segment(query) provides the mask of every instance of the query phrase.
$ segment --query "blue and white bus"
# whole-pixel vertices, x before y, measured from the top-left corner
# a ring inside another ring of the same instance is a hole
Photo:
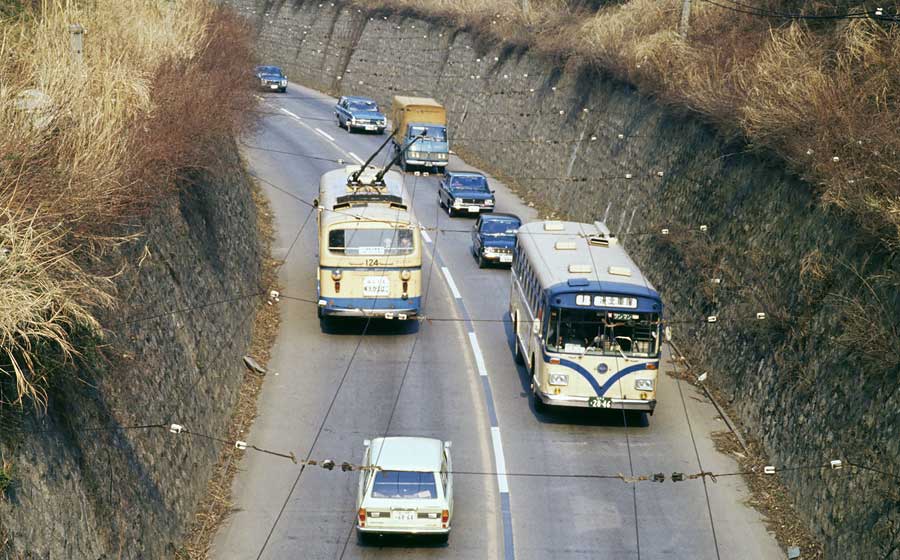
[[[510,315],[514,330],[516,359],[530,370],[535,408],[539,410],[552,406],[611,408],[653,412],[657,401],[657,376],[660,365],[662,305],[660,297],[603,223],[588,224],[556,221],[538,221],[521,226],[517,232],[518,240],[511,278]]]

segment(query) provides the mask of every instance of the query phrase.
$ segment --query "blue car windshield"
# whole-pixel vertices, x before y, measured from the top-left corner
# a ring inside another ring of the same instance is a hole
[[[447,141],[446,127],[438,125],[410,125],[409,130],[409,136],[414,137],[425,134],[423,139],[428,140],[444,142]]]
[[[372,102],[354,102],[349,104],[349,109],[359,111],[366,111],[377,112],[378,109],[376,103]]]
[[[434,473],[428,472],[384,471],[376,471],[375,479],[373,484],[371,496],[375,498],[402,499],[418,498],[423,499],[433,499],[437,497],[437,488]]]
[[[280,68],[276,67],[268,66],[258,67],[258,72],[262,74],[273,74],[278,76],[282,75]]]
[[[486,220],[482,223],[481,232],[485,234],[506,235],[514,235],[521,224],[515,220],[504,220],[492,219],[490,220]]]
[[[451,187],[469,190],[474,190],[485,191],[489,189],[485,178],[480,176],[452,176],[450,183]]]

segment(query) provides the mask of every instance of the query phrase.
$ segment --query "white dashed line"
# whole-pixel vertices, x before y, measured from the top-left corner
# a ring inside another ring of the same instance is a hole
[[[356,160],[361,164],[366,162],[354,153],[352,152],[348,152],[348,154]]]
[[[509,489],[506,471],[505,459],[503,454],[501,437],[499,427],[491,427],[491,435],[496,467],[498,487],[500,493],[508,493]]]
[[[470,331],[468,334],[475,358],[478,370],[481,376],[486,376],[488,375],[483,355],[475,333]]]
[[[292,112],[284,108],[280,108],[281,111],[286,114],[300,121],[300,117]]]
[[[446,267],[440,267],[450,288],[452,295],[457,299],[463,299],[454,281],[448,268]]]
[[[431,238],[430,237],[424,229],[421,231],[421,235],[425,242],[431,244],[432,242]]]
[[[318,128],[315,128],[315,131],[322,135],[324,137],[333,142],[335,141],[334,137],[331,136],[325,132]]]

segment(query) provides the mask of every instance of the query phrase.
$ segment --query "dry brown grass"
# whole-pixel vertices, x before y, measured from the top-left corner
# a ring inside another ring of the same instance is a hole
[[[87,272],[86,266],[112,244],[136,233],[141,216],[167,199],[186,170],[216,167],[214,144],[241,128],[253,98],[246,81],[252,64],[248,29],[234,17],[202,0],[175,3],[162,0],[101,0],[94,2],[40,2],[40,9],[27,9],[0,23],[0,241],[10,252],[0,264],[0,345],[0,374],[14,379],[14,393],[2,395],[6,401],[44,403],[45,370],[40,367],[40,351],[50,345],[67,357],[76,353],[69,336],[76,327],[102,333],[92,314],[95,307],[113,304],[112,282]],[[69,51],[68,24],[78,22],[86,28],[84,61],[76,61]],[[29,98],[42,100],[38,107],[22,105]]]

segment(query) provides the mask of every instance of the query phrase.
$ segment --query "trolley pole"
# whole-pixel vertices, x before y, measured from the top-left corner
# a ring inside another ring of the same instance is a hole
[[[682,10],[680,23],[679,28],[679,34],[684,38],[686,38],[689,30],[689,22],[691,11],[691,4],[692,0],[683,0]]]

